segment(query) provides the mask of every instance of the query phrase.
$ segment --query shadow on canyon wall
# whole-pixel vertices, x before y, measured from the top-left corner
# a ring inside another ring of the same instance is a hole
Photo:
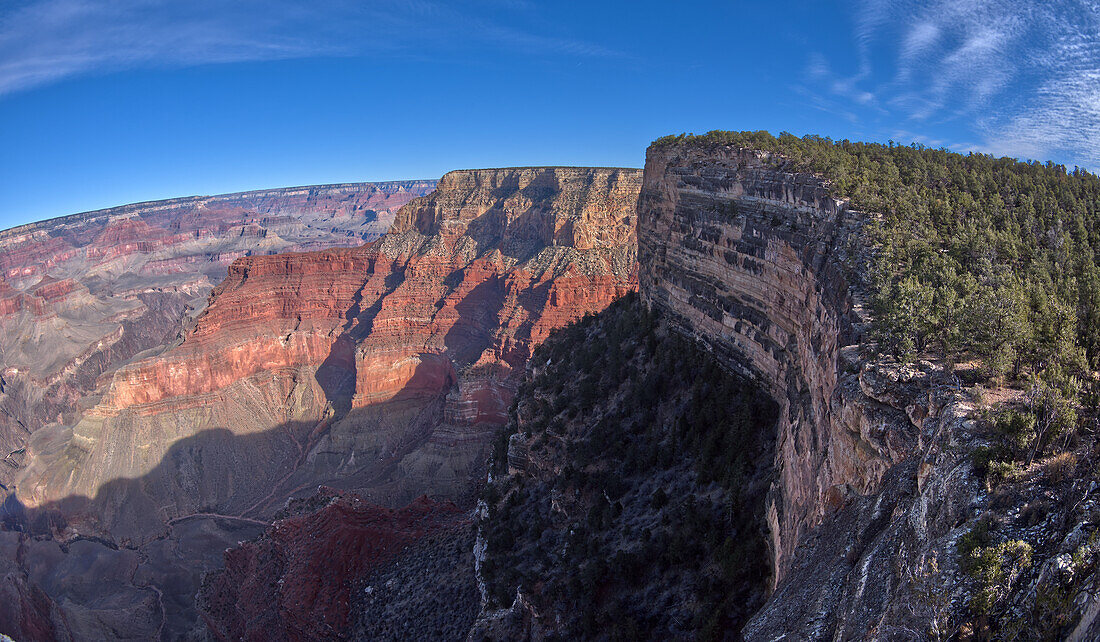
[[[226,428],[207,429],[175,442],[155,467],[141,477],[113,479],[101,485],[93,497],[73,495],[38,506],[26,506],[14,491],[0,504],[0,566],[9,565],[20,571],[9,578],[0,573],[0,594],[12,593],[4,584],[20,574],[36,592],[40,587],[56,606],[36,610],[48,619],[51,612],[64,614],[31,629],[54,631],[42,639],[65,638],[58,632],[67,627],[73,639],[94,639],[105,635],[144,639],[193,639],[206,630],[194,601],[205,572],[223,567],[223,552],[261,534],[291,497],[310,497],[323,485],[361,492],[374,503],[396,508],[425,491],[440,498],[460,500],[462,510],[470,508],[471,494],[433,494],[401,478],[400,461],[427,443],[435,425],[441,421],[448,385],[426,394],[423,380],[437,381],[434,362],[424,362],[396,398],[364,408],[347,410],[342,419],[360,431],[380,430],[371,453],[344,453],[339,462],[307,461],[310,448],[334,428],[332,417],[316,422],[288,422],[262,432],[239,435]],[[8,621],[0,608],[0,633],[36,639],[25,618],[36,609],[22,608],[23,623]]]
[[[360,341],[371,334],[375,318],[380,312],[386,298],[393,294],[405,279],[405,266],[395,266],[393,271],[384,278],[384,293],[365,309],[362,308],[362,289],[356,292],[352,304],[344,314],[345,322],[342,330],[329,353],[317,369],[316,376],[318,382],[335,412],[334,422],[338,420],[349,412],[355,391],[357,375],[356,352]],[[368,272],[374,273],[373,262]]]
[[[528,262],[545,248],[555,246],[573,246],[573,226],[578,222],[571,217],[558,229],[554,228],[559,219],[555,213],[558,209],[553,202],[553,197],[565,191],[559,178],[554,172],[542,172],[521,189],[518,174],[507,175],[501,185],[491,191],[491,196],[497,203],[517,194],[530,203],[525,209],[509,221],[509,213],[499,205],[495,205],[468,223],[465,234],[476,243],[478,257],[497,249],[505,256],[521,264]],[[583,196],[577,201],[584,202]],[[591,183],[585,188],[594,187]]]
[[[61,533],[70,525],[86,528],[91,525],[103,541],[118,547],[139,545],[163,535],[167,526],[198,515],[267,522],[277,509],[278,500],[313,490],[295,488],[285,483],[291,474],[305,466],[312,447],[340,421],[354,423],[356,432],[382,428],[385,433],[378,445],[385,454],[365,466],[375,469],[373,486],[390,483],[399,461],[426,441],[431,425],[413,425],[412,418],[427,423],[438,417],[447,394],[454,388],[454,377],[439,377],[439,359],[421,361],[404,387],[391,399],[362,408],[346,409],[319,421],[291,421],[261,432],[238,434],[226,427],[205,429],[172,444],[156,466],[140,477],[112,479],[102,484],[93,497],[72,495],[37,506],[25,506],[14,489],[0,506],[0,522],[3,528],[40,536]],[[351,385],[327,385],[332,405],[349,403],[349,389],[354,392],[354,376]],[[317,485],[340,482],[341,470],[315,467]],[[326,363],[343,361],[338,351],[347,350],[346,343],[337,342]],[[405,419],[405,431],[394,432],[389,417]],[[330,379],[339,383],[349,376],[332,373]],[[422,439],[409,439],[417,433]],[[328,370],[339,371],[334,364]]]

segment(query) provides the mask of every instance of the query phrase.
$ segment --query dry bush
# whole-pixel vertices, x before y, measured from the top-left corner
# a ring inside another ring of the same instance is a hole
[[[1053,482],[1061,482],[1071,477],[1076,469],[1078,461],[1076,455],[1071,452],[1062,452],[1050,458],[1044,462],[1044,467],[1047,478]]]

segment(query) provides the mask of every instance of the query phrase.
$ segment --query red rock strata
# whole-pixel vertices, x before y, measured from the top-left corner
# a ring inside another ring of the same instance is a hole
[[[175,338],[191,304],[200,305],[232,261],[245,255],[362,245],[386,231],[398,207],[434,188],[434,180],[372,184],[363,183],[281,189],[143,203],[75,215],[0,231],[0,484],[7,486],[29,458],[25,449],[32,434],[47,424],[75,422],[81,398],[93,392],[99,377],[138,354]]]
[[[278,520],[261,537],[225,552],[225,569],[206,575],[198,601],[212,633],[220,640],[306,640],[341,639],[349,626],[349,606],[359,582],[372,568],[393,557],[415,541],[469,518],[452,503],[436,503],[423,496],[399,511],[376,506],[354,495],[323,488],[319,494],[297,507],[301,514]],[[307,508],[321,505],[311,513]]]
[[[257,525],[273,518],[288,499],[308,496],[321,484],[355,492],[376,504],[400,507],[423,493],[465,503],[483,469],[489,443],[505,414],[530,351],[550,332],[636,288],[635,206],[642,178],[639,170],[584,168],[527,168],[452,172],[442,179],[438,190],[401,208],[391,232],[369,245],[312,252],[246,256],[235,261],[199,316],[187,323],[172,346],[151,351],[100,378],[99,401],[68,426],[38,431],[28,443],[28,464],[15,479],[13,497],[26,508],[28,528],[53,528],[61,537],[88,536],[132,550],[152,551],[190,524],[225,540],[228,526]],[[169,579],[155,585],[165,596],[164,627],[187,629],[193,585]],[[161,261],[154,271],[170,273],[176,264]],[[253,234],[247,224],[236,233]]]
[[[100,403],[74,429],[70,454],[61,466],[48,463],[24,482],[31,505],[74,493],[94,497],[106,479],[140,477],[164,458],[172,444],[211,429],[227,429],[234,435],[290,434],[292,450],[274,444],[271,465],[284,466],[284,484],[271,489],[271,467],[250,477],[244,469],[226,470],[222,481],[207,466],[197,483],[208,486],[223,510],[247,508],[257,517],[300,489],[339,479],[353,487],[385,485],[382,497],[401,502],[429,489],[456,497],[466,485],[470,466],[478,466],[493,426],[503,423],[516,379],[532,350],[549,332],[637,288],[633,216],[641,177],[637,170],[575,168],[455,171],[441,179],[438,190],[403,207],[389,235],[364,247],[239,258],[177,347],[116,371]],[[169,506],[168,517],[197,510],[204,492],[177,492],[181,506],[158,494],[126,504]],[[131,525],[167,519],[161,514],[126,518]],[[164,471],[169,486],[192,471]],[[353,466],[359,477],[341,471]]]
[[[636,171],[627,179],[621,170],[531,169],[450,173],[442,179],[438,191],[403,208],[387,238],[369,246],[304,254],[249,257],[236,261],[182,345],[171,353],[120,372],[101,410],[110,412],[171,397],[210,393],[263,370],[329,363],[355,380],[353,407],[424,392],[435,392],[457,381],[456,369],[488,365],[505,375],[525,363],[531,348],[552,330],[585,313],[597,311],[635,287],[632,216],[637,187]],[[509,189],[507,198],[492,194]]]

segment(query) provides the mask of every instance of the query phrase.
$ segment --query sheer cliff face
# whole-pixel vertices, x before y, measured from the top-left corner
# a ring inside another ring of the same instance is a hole
[[[400,206],[434,189],[435,181],[381,182],[280,189],[142,203],[54,219],[0,232],[0,457],[0,484],[9,484],[27,459],[25,448],[29,435],[45,424],[74,422],[81,398],[95,390],[97,379],[143,351],[174,340],[185,317],[202,306],[213,285],[225,277],[227,265],[244,255],[359,245],[383,234]]]
[[[828,195],[827,186],[813,176],[787,173],[763,152],[733,149],[700,150],[687,147],[651,148],[647,161],[645,185],[639,208],[640,289],[647,302],[670,311],[684,331],[702,340],[732,368],[761,380],[784,407],[778,426],[778,467],[780,478],[771,497],[770,515],[777,577],[781,579],[801,534],[821,521],[827,495],[849,486],[863,493],[875,485],[891,459],[890,443],[867,442],[861,435],[863,416],[851,417],[845,411],[840,351],[857,340],[855,306],[845,275],[843,250],[859,218]]]
[[[460,499],[495,427],[504,421],[516,377],[532,350],[550,331],[637,288],[633,215],[642,174],[636,170],[571,168],[457,171],[443,177],[438,190],[403,207],[389,235],[360,248],[242,258],[230,266],[226,280],[214,290],[205,311],[190,324],[179,345],[121,368],[104,386],[102,399],[71,430],[32,442],[34,462],[17,484],[20,501],[39,506],[73,495],[94,498],[90,505],[57,504],[72,524],[86,518],[113,536],[140,541],[154,536],[170,521],[205,511],[254,518],[268,516],[291,495],[311,492],[321,483],[365,490],[379,502],[398,504],[427,491]],[[140,479],[139,483],[107,483],[119,479]]]
[[[773,595],[740,633],[748,640],[801,639],[911,638],[915,632],[964,622],[973,584],[959,568],[956,543],[994,503],[975,478],[968,453],[981,441],[972,399],[942,367],[928,362],[907,366],[866,357],[874,351],[860,344],[861,315],[857,288],[846,277],[857,263],[859,215],[828,196],[828,186],[811,175],[787,173],[783,160],[763,152],[726,147],[684,144],[651,147],[639,207],[640,294],[649,305],[662,308],[681,331],[700,340],[730,368],[758,379],[783,407],[776,428],[776,479],[766,500],[776,582]],[[1038,538],[1018,517],[1000,517],[1006,536],[1024,536],[1051,555],[1030,581],[1056,574],[1053,552],[1073,550],[1073,534],[1054,529]],[[1035,594],[1023,581],[1015,601],[1022,606]],[[1034,485],[1019,492],[1037,498],[1043,491]]]

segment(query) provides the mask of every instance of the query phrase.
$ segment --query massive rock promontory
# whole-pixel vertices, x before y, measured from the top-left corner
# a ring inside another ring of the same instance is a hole
[[[866,332],[870,319],[861,306],[870,245],[860,229],[877,215],[852,210],[824,178],[794,169],[795,164],[777,153],[724,144],[708,137],[659,141],[649,148],[639,210],[640,294],[681,332],[696,339],[732,369],[760,382],[781,405],[776,431],[775,479],[766,504],[775,589],[740,634],[748,640],[945,639],[953,635],[990,635],[989,617],[995,607],[1002,631],[1072,631],[1072,640],[1095,635],[1095,550],[1083,534],[1100,510],[1090,496],[1096,484],[1068,478],[1037,462],[1005,488],[990,489],[977,472],[978,453],[991,442],[978,409],[990,402],[965,387],[946,364],[932,361],[902,362],[882,353]],[[996,579],[978,575],[967,553],[976,546],[995,557]],[[1015,562],[998,551],[1009,545],[1025,552]],[[997,596],[986,607],[977,595]],[[1057,508],[1048,498],[1066,498]]]
[[[767,473],[771,481],[759,518],[752,508],[726,512],[727,524],[699,539],[736,536],[745,545],[759,532],[769,542],[770,596],[747,621],[739,635],[752,640],[894,638],[966,621],[975,585],[963,568],[956,544],[999,507],[974,473],[971,452],[983,442],[975,411],[979,403],[941,363],[897,363],[867,339],[869,320],[861,305],[867,246],[862,229],[875,215],[852,210],[824,178],[793,169],[795,164],[776,153],[701,139],[659,141],[649,149],[638,211],[639,292],[642,300],[667,329],[691,338],[727,370],[753,380],[779,404],[777,421],[754,428],[768,433],[742,442],[743,453],[774,452],[774,461],[738,469],[739,489],[751,489]],[[623,633],[636,626],[676,627],[703,617],[674,600],[659,607],[623,597],[644,594],[664,599],[674,580],[635,586],[652,569],[630,566],[640,550],[661,569],[677,563],[676,551],[662,552],[664,520],[706,521],[708,492],[682,490],[707,475],[692,467],[672,473],[647,440],[664,438],[678,426],[686,441],[680,462],[702,456],[690,449],[692,430],[706,430],[712,442],[745,425],[734,410],[723,423],[682,403],[652,426],[621,409],[642,401],[628,386],[662,389],[645,370],[669,361],[658,349],[648,362],[632,366],[636,381],[592,388],[603,372],[589,358],[555,356],[552,367],[571,371],[568,381],[546,381],[551,362],[532,363],[506,452],[497,453],[499,477],[487,492],[480,553],[481,579],[493,593],[474,630],[498,638],[598,631]],[[1041,532],[1011,511],[997,519],[1003,531],[1031,541],[1048,570],[1030,575],[1013,598],[1022,617],[1029,599],[1056,570],[1055,553],[1076,545],[1071,527],[1081,515],[1060,514]],[[631,571],[603,580],[589,576],[562,589],[561,562],[536,564],[543,539],[556,530],[569,533],[569,546],[545,555],[566,555],[575,545],[610,557],[572,562],[591,567],[624,565]],[[608,421],[625,436],[615,436],[616,462],[649,461],[650,477],[616,476],[613,497],[585,491],[585,481],[602,476],[610,464],[591,451],[594,443],[608,443]],[[607,315],[563,338],[578,356],[605,349],[606,335],[626,336]],[[595,595],[589,620],[572,617],[569,604],[587,591]],[[1013,491],[1042,506],[1043,485],[1031,483]],[[595,396],[601,401],[591,418],[570,408]],[[660,330],[649,339],[628,338],[629,345],[660,345]],[[717,619],[744,614],[729,607],[708,615]],[[518,513],[523,521],[549,525],[530,531],[514,521]],[[697,609],[699,601],[680,595],[680,601]],[[1088,497],[1084,486],[1074,485],[1075,497]],[[669,608],[685,610],[668,624]],[[643,426],[648,439],[630,441]],[[704,388],[720,378],[693,383]],[[675,497],[674,488],[695,497]]]

